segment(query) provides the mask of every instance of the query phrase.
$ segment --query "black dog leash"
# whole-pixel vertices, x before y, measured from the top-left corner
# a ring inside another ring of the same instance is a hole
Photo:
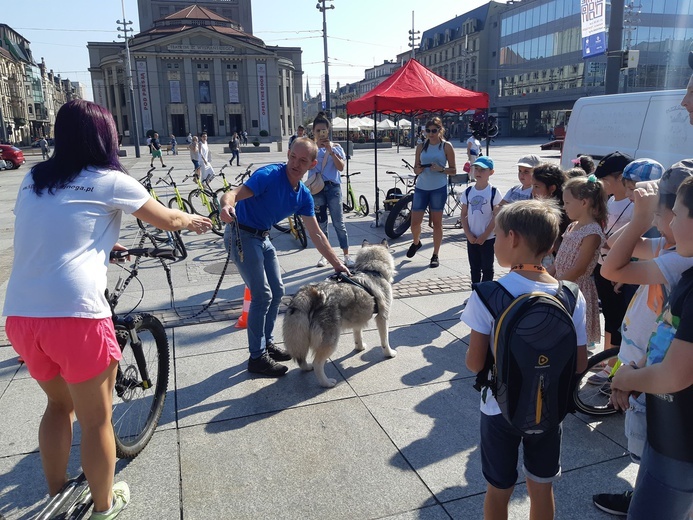
[[[329,277],[329,279],[334,280],[338,283],[347,283],[353,285],[362,289],[368,293],[372,297],[374,301],[374,305],[373,314],[379,314],[379,309],[376,297],[371,290],[359,282],[341,272]],[[381,274],[374,271],[368,271],[379,276]]]

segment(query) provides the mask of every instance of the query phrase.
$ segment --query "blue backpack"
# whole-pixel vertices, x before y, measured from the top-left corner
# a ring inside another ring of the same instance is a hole
[[[571,282],[560,282],[556,296],[541,292],[533,292],[514,297],[499,282],[491,281],[472,285],[474,289],[494,319],[493,332],[493,343],[490,347],[484,369],[478,374],[475,386],[481,392],[483,387],[490,388],[506,420],[521,434],[542,434],[558,426],[570,409],[571,396],[577,361],[577,337],[572,317],[579,293],[577,285]]]

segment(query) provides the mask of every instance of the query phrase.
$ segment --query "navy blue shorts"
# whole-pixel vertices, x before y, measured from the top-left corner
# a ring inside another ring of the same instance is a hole
[[[524,456],[523,469],[527,478],[538,483],[550,483],[557,479],[561,474],[560,457],[562,426],[541,435],[529,435],[523,436],[515,431],[501,414],[491,416],[481,413],[480,429],[481,433],[481,443],[482,471],[485,478],[489,484],[498,489],[508,489],[514,486],[518,477],[517,465],[519,456],[518,452],[520,443],[522,443]]]
[[[424,211],[428,208],[432,212],[442,212],[447,198],[447,186],[433,190],[415,189],[412,207],[412,211]]]

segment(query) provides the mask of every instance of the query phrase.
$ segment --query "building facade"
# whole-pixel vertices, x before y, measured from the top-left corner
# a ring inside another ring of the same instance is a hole
[[[576,100],[584,96],[605,94],[606,55],[583,59],[582,52],[580,3],[572,0],[530,0],[509,5],[496,16],[499,46],[487,49],[493,58],[491,65],[496,72],[495,84],[488,85],[493,109],[498,113],[501,128],[505,135],[544,135],[564,117],[563,112],[571,108]],[[687,55],[693,41],[693,15],[689,0],[640,0],[639,5],[631,3],[625,9],[623,40],[619,48],[640,50],[638,67],[622,71],[620,92],[684,88],[690,75],[687,63]],[[610,21],[611,5],[607,2],[606,13],[607,28]]]
[[[134,84],[136,112],[141,137],[153,129],[161,135],[183,135],[207,132],[212,141],[224,141],[235,132],[243,130],[254,136],[266,133],[274,140],[291,134],[302,119],[302,88],[301,49],[292,47],[271,47],[244,30],[242,25],[209,9],[194,4],[155,21],[151,26],[135,36],[129,43]],[[108,108],[113,114],[124,143],[128,143],[132,125],[125,64],[124,43],[90,43],[90,67],[95,101]],[[206,4],[227,5],[250,8],[250,0],[232,2],[200,2]],[[176,6],[179,2],[149,1],[151,9]]]
[[[38,64],[34,61],[29,41],[16,31],[4,24],[0,24],[0,140],[21,145],[28,145],[33,141],[43,136],[52,137],[56,112],[70,97],[69,93],[72,89],[69,80],[63,80],[48,70],[43,59]]]

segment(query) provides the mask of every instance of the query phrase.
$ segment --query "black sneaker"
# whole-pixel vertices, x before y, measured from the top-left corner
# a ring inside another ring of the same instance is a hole
[[[266,351],[273,360],[278,361],[288,361],[292,359],[290,354],[286,350],[281,347],[276,346],[274,343],[271,342],[266,345]]]
[[[254,359],[249,357],[248,364],[248,371],[250,372],[272,377],[281,377],[288,371],[288,367],[275,362],[266,351],[260,358]]]
[[[418,244],[412,243],[409,248],[406,254],[407,258],[413,258],[416,253],[422,246],[422,244],[420,240]]]
[[[632,499],[633,491],[626,491],[625,493],[619,494],[598,494],[593,496],[593,502],[595,506],[601,510],[613,515],[620,516],[627,516],[628,511],[631,500]]]
[[[433,254],[431,259],[429,267],[432,268],[437,268],[439,265],[439,260],[438,255]]]

